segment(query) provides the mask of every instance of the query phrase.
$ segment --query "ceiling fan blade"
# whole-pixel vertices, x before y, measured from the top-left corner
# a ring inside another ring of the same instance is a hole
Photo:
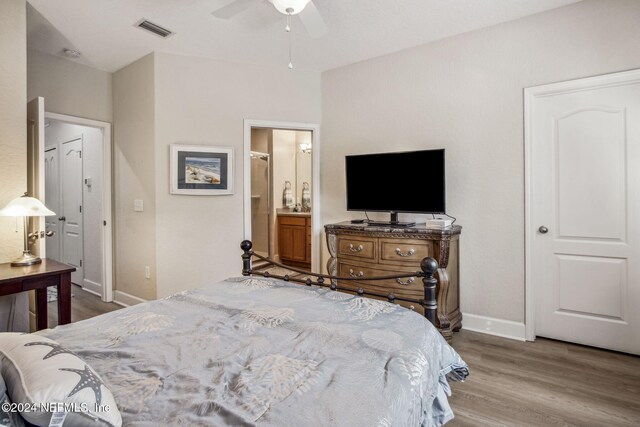
[[[230,3],[216,10],[211,13],[216,17],[222,19],[229,19],[240,13],[244,11],[254,4],[254,0],[235,0]]]
[[[326,25],[324,20],[312,0],[306,6],[299,14],[300,19],[305,28],[310,36],[314,38],[320,37],[327,33],[328,29]]]

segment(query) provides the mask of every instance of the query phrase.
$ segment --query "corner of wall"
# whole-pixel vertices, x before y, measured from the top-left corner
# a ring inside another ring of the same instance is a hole
[[[114,136],[115,250],[115,296],[123,295],[130,299],[151,300],[157,297],[156,229],[155,124],[155,113],[154,58],[152,53],[117,71],[113,75]],[[134,200],[143,200],[145,210],[139,213],[133,210]],[[145,277],[147,266],[151,277]]]
[[[38,96],[45,97],[45,111],[109,122],[113,121],[113,74],[58,56],[33,50],[27,50],[27,92],[29,101]]]

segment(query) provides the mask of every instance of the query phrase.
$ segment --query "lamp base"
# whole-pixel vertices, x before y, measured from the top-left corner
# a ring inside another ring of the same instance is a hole
[[[23,255],[20,257],[11,262],[11,266],[17,267],[18,266],[27,266],[41,263],[42,261],[43,260],[39,257],[34,255],[29,252],[23,252]]]

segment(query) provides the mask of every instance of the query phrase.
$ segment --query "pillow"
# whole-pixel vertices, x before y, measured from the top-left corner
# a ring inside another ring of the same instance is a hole
[[[11,408],[5,408],[6,404],[11,405],[11,402],[8,396],[5,382],[0,374],[0,426],[20,427],[24,427],[24,422],[22,418],[17,411],[11,411]]]
[[[13,333],[0,333],[0,374],[4,379],[9,396],[12,402],[22,406],[21,416],[27,421],[38,426],[48,426],[53,414],[62,411],[67,412],[64,425],[88,425],[118,427],[122,425],[121,417],[112,394],[92,368],[72,352],[51,339],[36,335]],[[57,409],[53,404],[60,404]]]

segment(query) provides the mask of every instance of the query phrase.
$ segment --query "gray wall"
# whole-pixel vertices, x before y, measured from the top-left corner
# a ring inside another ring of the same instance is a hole
[[[156,299],[156,239],[155,164],[155,108],[154,59],[153,55],[147,55],[134,63],[114,73],[113,82],[114,116],[114,152],[115,232],[115,300],[122,300],[120,292],[146,299]],[[133,208],[135,199],[142,199],[144,203],[144,212],[135,212]],[[145,279],[144,266],[150,266],[151,278]]]
[[[285,67],[247,65],[194,57],[154,53],[114,73],[114,119],[116,218],[116,290],[145,299],[163,297],[175,292],[204,285],[237,274],[240,270],[239,243],[243,237],[243,122],[246,118],[308,122],[320,122],[320,74],[303,71],[292,73]],[[234,194],[227,196],[197,196],[169,195],[169,146],[173,143],[183,143],[233,147],[235,151],[234,172]],[[133,212],[133,202],[136,198],[144,200],[145,212]],[[151,280],[144,279],[144,265],[151,265]]]
[[[239,243],[243,237],[243,124],[245,118],[271,120],[320,123],[320,74],[298,70],[293,73],[284,66],[241,64],[201,58],[155,53],[156,121],[155,155],[156,159],[156,245],[158,272],[158,298],[181,290],[205,285],[239,273],[241,268]],[[235,149],[234,178],[234,194],[229,196],[189,196],[169,194],[169,145],[176,142],[231,147]]]
[[[27,70],[28,90],[28,99],[30,100],[38,96],[45,97],[45,111],[104,121],[111,123],[113,118],[112,109],[112,73],[102,71],[59,57],[35,51],[29,50],[27,54],[28,66]]]
[[[524,320],[524,192],[523,139],[523,89],[527,87],[640,67],[640,2],[636,0],[589,0],[576,4],[326,72],[322,76],[322,214],[324,223],[342,220],[350,216],[345,210],[344,158],[346,154],[439,148],[446,147],[447,167],[447,209],[464,228],[461,243],[461,299],[463,312],[520,322]],[[426,182],[416,197],[429,197]],[[395,185],[402,185],[400,177],[394,177]]]
[[[0,4],[0,154],[0,208],[26,191],[26,33],[26,0],[2,0]],[[11,326],[18,331],[28,331],[28,317],[27,294],[23,293],[16,296],[0,297],[0,331],[7,331]],[[0,217],[0,263],[8,262],[20,255],[23,247],[23,230],[22,223],[11,217]],[[12,318],[16,323],[11,323],[11,310],[22,314]]]

